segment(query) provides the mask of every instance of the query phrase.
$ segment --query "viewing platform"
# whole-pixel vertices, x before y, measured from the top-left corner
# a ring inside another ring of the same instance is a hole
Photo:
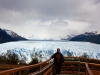
[[[100,60],[96,59],[85,58],[81,57],[64,57],[65,60],[63,64],[61,70],[61,74],[59,75],[100,75]],[[55,75],[54,65],[52,59],[49,59],[43,62],[37,63],[39,64],[30,65],[22,67],[11,69],[3,71],[0,72],[0,75]]]

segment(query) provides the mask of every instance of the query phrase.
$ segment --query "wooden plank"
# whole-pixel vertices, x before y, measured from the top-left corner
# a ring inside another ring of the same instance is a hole
[[[88,63],[89,66],[98,67],[100,68],[100,64],[90,63]]]
[[[51,67],[48,71],[43,74],[44,75],[48,75],[52,72],[53,68]]]
[[[78,67],[74,66],[62,66],[62,68],[73,68],[71,69],[75,68],[79,68]],[[85,69],[85,67],[80,67],[80,68]]]
[[[93,74],[100,74],[100,71],[95,70],[91,70]]]
[[[39,71],[38,71],[28,74],[29,75],[39,74],[42,73],[51,66],[52,66],[53,63],[51,63],[49,64],[44,67]]]
[[[53,75],[53,71],[52,73],[49,75]]]
[[[68,56],[63,58],[71,58],[82,59],[91,60],[100,61],[99,59],[91,58],[79,57]]]
[[[61,71],[61,74],[78,74],[78,72],[76,71]],[[80,75],[85,75],[85,73],[84,72],[80,72]]]
[[[86,69],[89,75],[95,75],[91,72],[90,68],[89,68],[87,63],[85,63],[86,67]]]
[[[70,71],[68,70],[77,71],[78,71],[78,67],[72,66],[62,66],[61,70],[65,71],[66,70]],[[86,68],[84,67],[80,67],[80,71],[83,70],[81,71],[85,71]]]

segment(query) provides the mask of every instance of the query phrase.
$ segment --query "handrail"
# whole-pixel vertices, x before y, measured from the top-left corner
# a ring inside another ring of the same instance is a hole
[[[95,66],[100,67],[100,64],[90,63],[87,64],[90,66]]]
[[[37,67],[51,60],[52,59],[49,59],[43,62],[40,62],[40,63],[28,66],[26,66],[18,68],[8,70],[4,71],[2,71],[1,70],[0,75],[4,75],[16,72],[22,70],[27,70],[28,69]]]
[[[41,70],[37,72],[29,74],[27,75],[36,75],[41,73],[46,70],[46,69],[52,65],[54,64],[52,63],[50,64],[49,64]]]
[[[90,58],[80,57],[68,56],[69,57],[65,56],[64,58],[76,58],[81,59],[92,60],[99,61],[100,59]]]

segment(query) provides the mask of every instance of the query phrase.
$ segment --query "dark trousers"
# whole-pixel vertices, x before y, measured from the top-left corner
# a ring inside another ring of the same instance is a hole
[[[54,64],[55,73],[59,75],[60,75],[61,67],[63,65],[59,64]]]

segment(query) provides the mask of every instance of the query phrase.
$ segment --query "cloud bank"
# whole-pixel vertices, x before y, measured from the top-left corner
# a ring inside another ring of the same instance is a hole
[[[99,27],[100,29],[100,14],[99,16],[100,10],[100,0],[40,0],[42,1],[38,0],[0,0],[0,28],[7,29],[14,31],[20,35],[22,36],[29,37],[33,36],[33,38],[42,39],[52,39],[50,38],[57,39],[61,39],[59,38],[64,37],[67,35],[75,34],[79,34],[88,31],[99,31],[100,33]]]

